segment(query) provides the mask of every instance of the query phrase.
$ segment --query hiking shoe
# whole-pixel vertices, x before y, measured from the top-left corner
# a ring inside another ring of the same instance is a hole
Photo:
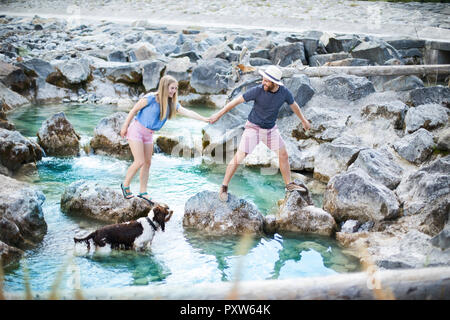
[[[307,191],[306,188],[303,187],[298,185],[293,182],[287,184],[285,188],[286,193],[287,192],[298,191],[305,192]]]
[[[219,199],[223,202],[227,202],[228,200],[228,186],[222,185],[219,192]]]

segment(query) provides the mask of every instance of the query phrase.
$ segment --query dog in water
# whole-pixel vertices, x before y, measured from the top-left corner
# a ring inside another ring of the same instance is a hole
[[[80,242],[86,242],[88,251],[90,251],[90,241],[91,239],[96,247],[103,247],[110,244],[111,249],[120,249],[141,251],[150,248],[154,236],[159,227],[163,232],[165,229],[165,223],[169,221],[173,213],[166,204],[156,204],[150,211],[147,217],[143,217],[136,220],[118,224],[109,225],[96,230],[84,238],[74,238],[75,243]]]

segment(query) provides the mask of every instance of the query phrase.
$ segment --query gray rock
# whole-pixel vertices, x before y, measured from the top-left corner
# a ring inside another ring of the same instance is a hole
[[[134,197],[128,200],[125,199],[120,191],[109,188],[96,183],[81,180],[72,183],[67,186],[61,197],[61,210],[68,215],[82,216],[108,222],[117,223],[133,220],[147,216],[152,207],[147,201]]]
[[[158,85],[161,78],[161,75],[165,67],[165,63],[158,61],[152,61],[154,62],[146,63],[142,68],[142,82],[144,86],[146,91],[150,91],[158,88]]]
[[[325,143],[321,144],[315,156],[314,165],[314,172],[313,174],[314,178],[326,183],[334,176],[347,170],[348,166],[352,163],[361,150],[366,148],[360,144],[363,143],[357,138],[349,137],[345,135],[329,143]]]
[[[444,227],[444,228],[439,234],[435,236],[430,240],[433,245],[442,249],[443,250],[448,249],[450,246],[450,225],[449,220]]]
[[[450,88],[439,85],[438,86],[428,87],[421,88],[415,89],[409,92],[409,99],[414,106],[418,106],[424,104],[441,104],[446,105],[450,104]]]
[[[9,264],[21,257],[23,252],[17,248],[24,250],[35,246],[42,241],[47,231],[47,227],[42,210],[42,205],[45,200],[44,194],[27,184],[5,176],[0,176],[2,183],[0,186],[0,229],[2,230],[0,234],[0,243],[6,244],[0,247],[0,255],[8,255],[7,260]]]
[[[386,151],[382,151],[371,149],[360,150],[355,162],[349,166],[348,170],[350,171],[357,168],[361,169],[367,173],[370,177],[392,190],[396,188],[401,181],[403,173],[403,169],[394,161],[393,156]]]
[[[362,42],[357,36],[353,35],[340,35],[342,36],[330,37],[326,46],[326,47],[327,52],[334,53],[338,53],[343,51],[346,52],[350,52]]]
[[[18,262],[25,252],[15,247],[7,245],[7,244],[1,241],[0,242],[0,260],[2,264],[2,268],[6,268],[11,266]]]
[[[215,235],[238,234],[250,233],[253,234],[261,234],[263,230],[264,217],[262,215],[253,204],[248,202],[243,199],[239,199],[230,193],[228,202],[221,202],[218,197],[218,192],[203,191],[186,200],[183,219],[183,226],[186,228],[193,228],[198,229],[205,233]]]
[[[311,122],[310,136],[318,140],[323,141],[331,141],[341,136],[346,128],[346,123],[349,116],[350,118],[350,114],[343,112],[339,112],[335,110],[328,109],[324,109],[314,106],[309,108],[305,112],[305,116]],[[292,135],[299,138],[303,138],[299,130],[295,130],[297,131],[292,132]]]
[[[31,82],[28,77],[21,68],[18,67],[11,64],[6,63],[0,60],[0,81],[8,87],[17,92],[21,92],[25,91],[30,88]]]
[[[19,94],[13,91],[8,88],[1,82],[0,83],[0,101],[4,106],[4,110],[7,111],[31,103],[26,98]]]
[[[276,65],[280,65],[281,67],[285,67],[299,60],[300,60],[303,65],[307,64],[305,53],[304,46],[302,42],[296,42],[298,43],[280,45],[275,47],[270,50],[270,56],[272,63]]]
[[[353,233],[358,231],[360,226],[361,225],[359,221],[355,220],[348,220],[343,223],[341,228],[341,232],[348,233]]]
[[[382,91],[407,91],[415,89],[424,87],[424,84],[422,80],[416,76],[412,75],[408,76],[404,75],[405,76],[400,76],[390,80],[383,83],[381,87]]]
[[[71,92],[67,89],[58,87],[47,82],[41,78],[37,78],[36,81],[36,91],[35,102],[41,104],[62,102],[63,99],[70,97]]]
[[[167,65],[165,72],[165,74],[173,76],[178,82],[183,81],[189,81],[190,77],[190,73],[192,70],[193,65],[188,57],[183,57],[185,58],[181,58],[171,59]]]
[[[423,232],[434,235],[443,229],[445,221],[447,221],[450,210],[450,200],[448,196],[450,192],[450,156],[437,159],[430,164],[424,167],[404,178],[395,191],[399,198],[403,206],[403,211],[405,215],[421,215],[424,228]]]
[[[433,135],[425,129],[422,128],[412,134],[407,135],[393,144],[393,147],[398,154],[405,159],[413,163],[418,165],[425,161],[432,153],[433,149],[436,145],[433,140]]]
[[[15,171],[19,169],[24,164],[38,161],[42,158],[43,152],[39,145],[21,135],[18,131],[12,131],[0,128],[0,163],[10,170]]]
[[[356,58],[368,59],[369,60],[380,65],[384,65],[387,61],[394,58],[396,59],[400,59],[400,56],[395,48],[383,41],[379,42],[380,41],[369,41],[365,42],[362,42],[351,51],[351,55]]]
[[[67,119],[63,111],[59,113],[55,114],[43,122],[37,134],[39,144],[44,150],[48,156],[74,156],[79,155],[80,141],[80,136],[75,131],[71,123]]]
[[[382,118],[389,120],[392,124],[394,128],[399,129],[403,129],[404,120],[408,107],[404,103],[399,100],[392,101],[379,104],[373,104],[367,105],[361,109],[361,116],[366,119],[371,120]]]
[[[395,193],[373,179],[362,170],[358,168],[335,176],[328,182],[326,191],[324,195],[323,209],[330,213],[337,221],[342,221],[350,219],[357,220],[361,222],[372,221],[376,223],[384,220],[398,217],[400,213],[400,205]]]
[[[77,84],[85,83],[90,75],[90,68],[88,59],[81,59],[73,59],[66,62],[59,66],[59,70],[66,80],[70,85]]]
[[[411,133],[416,131],[421,128],[432,130],[442,126],[444,126],[448,123],[449,113],[448,109],[438,104],[425,104],[410,108],[406,114],[405,121],[405,133]]]
[[[122,64],[115,65],[111,65],[101,69],[105,77],[114,82],[119,82],[128,84],[139,83],[142,81],[142,76],[141,63],[137,62],[132,63]]]
[[[309,58],[309,64],[311,67],[318,66],[322,66],[329,62],[342,60],[344,59],[351,58],[351,55],[347,53],[332,53],[328,54],[314,55]]]
[[[437,147],[439,150],[446,151],[450,151],[450,128],[447,127],[447,128],[437,135]]]
[[[325,93],[330,96],[336,99],[345,99],[353,101],[360,99],[374,92],[375,92],[374,86],[367,78],[350,75],[332,75],[327,77],[326,77],[324,81],[325,85]]]
[[[44,60],[38,58],[34,58],[29,60],[28,60],[18,64],[24,71],[28,76],[33,77],[37,77],[45,79],[47,78],[47,76],[55,71],[55,68],[48,62]]]
[[[214,59],[206,60],[200,62],[197,66],[193,68],[190,84],[198,93],[211,94],[216,94],[225,93],[228,88],[228,76],[231,72],[231,67],[227,61],[223,59],[215,58]]]
[[[301,107],[305,106],[307,102],[311,99],[315,92],[311,85],[309,78],[305,75],[294,75],[293,77],[286,79],[284,84],[292,93],[297,104]],[[278,117],[282,117],[293,114],[292,109],[285,103],[280,109]]]
[[[126,138],[122,138],[120,135],[121,128],[128,114],[124,112],[118,112],[102,119],[101,120],[94,130],[94,136],[90,142],[90,146],[96,154],[111,155],[127,159],[131,159],[132,155]]]
[[[121,50],[116,50],[108,54],[108,61],[119,62],[127,62],[128,60],[127,56],[125,52]]]

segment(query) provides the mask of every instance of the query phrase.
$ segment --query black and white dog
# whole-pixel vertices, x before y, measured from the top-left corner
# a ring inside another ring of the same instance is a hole
[[[90,244],[89,240],[92,240],[96,248],[99,247],[104,247],[108,244],[113,249],[120,249],[141,251],[150,248],[153,238],[159,227],[163,232],[165,229],[165,223],[169,221],[173,213],[166,204],[156,204],[150,211],[147,217],[143,217],[136,220],[118,224],[109,225],[96,230],[84,238],[74,238],[75,243],[80,242],[86,242],[88,251],[90,250]]]

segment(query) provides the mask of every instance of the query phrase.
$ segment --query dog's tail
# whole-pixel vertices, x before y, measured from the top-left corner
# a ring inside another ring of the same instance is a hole
[[[90,244],[89,240],[93,238],[95,234],[95,232],[90,233],[87,237],[83,238],[75,238],[75,237],[73,238],[75,243],[80,242],[84,242],[82,241],[86,242],[87,246],[87,250],[90,251]]]

